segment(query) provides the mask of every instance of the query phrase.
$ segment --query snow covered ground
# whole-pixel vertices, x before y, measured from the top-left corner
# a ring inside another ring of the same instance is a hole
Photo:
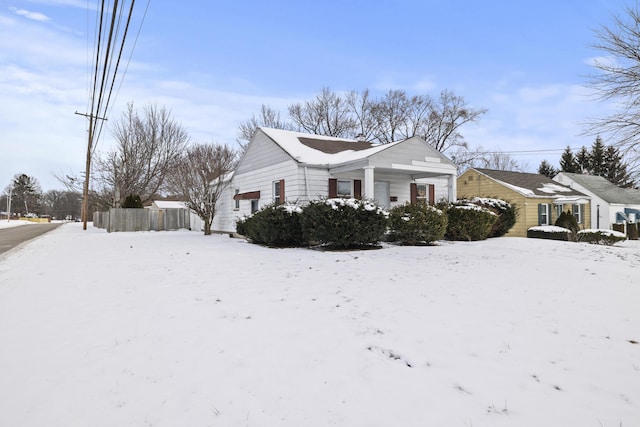
[[[5,219],[1,220],[0,221],[0,229],[2,228],[6,228],[19,226],[26,225],[32,225],[37,224],[37,223],[24,220],[12,220],[8,221]]]
[[[561,426],[640,426],[640,245],[628,241],[613,247],[531,239],[503,238],[471,243],[445,242],[433,247],[385,247],[380,250],[335,252],[300,249],[268,249],[224,236],[206,236],[192,232],[110,233],[72,222],[0,257],[0,426]]]

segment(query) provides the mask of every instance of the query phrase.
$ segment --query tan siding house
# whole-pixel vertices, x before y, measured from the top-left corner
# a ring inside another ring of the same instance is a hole
[[[589,228],[591,223],[590,197],[578,191],[554,181],[543,175],[537,174],[476,168],[471,168],[458,177],[457,182],[458,198],[491,197],[505,200],[516,206],[518,215],[516,223],[506,236],[526,237],[528,228],[540,225],[553,225],[562,211],[569,211],[575,216],[581,229]]]

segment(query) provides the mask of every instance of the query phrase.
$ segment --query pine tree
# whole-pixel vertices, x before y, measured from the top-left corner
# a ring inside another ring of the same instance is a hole
[[[538,169],[538,173],[547,177],[552,178],[558,173],[558,170],[550,164],[545,160],[543,160],[540,165]]]
[[[20,213],[24,215],[31,213],[39,213],[42,197],[42,193],[38,181],[36,179],[25,174],[16,174],[12,182],[6,192],[12,191],[12,211]]]
[[[575,157],[576,169],[576,173],[584,173],[589,171],[591,164],[591,157],[589,152],[587,148],[583,146]]]
[[[560,161],[560,170],[563,172],[572,173],[576,173],[580,172],[578,165],[577,165],[575,157],[570,147],[571,146],[567,146],[562,155]]]
[[[606,149],[604,145],[600,136],[597,136],[592,146],[588,156],[589,162],[587,170],[590,174],[598,176],[605,176],[607,170],[607,166],[605,160],[605,153]]]
[[[602,176],[611,182],[618,186],[627,188],[633,186],[635,183],[631,180],[630,175],[627,170],[627,165],[623,162],[618,149],[611,145],[605,149],[604,158],[604,173]]]

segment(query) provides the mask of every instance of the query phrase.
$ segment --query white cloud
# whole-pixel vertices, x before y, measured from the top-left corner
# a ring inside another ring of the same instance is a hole
[[[93,2],[88,2],[84,0],[28,0],[30,3],[47,5],[54,6],[68,6],[85,9],[88,7],[92,9],[97,8]]]
[[[14,7],[12,7],[9,9],[18,15],[19,15],[29,19],[41,22],[45,22],[50,21],[49,17],[41,13],[37,12],[33,12],[23,9],[18,9]]]

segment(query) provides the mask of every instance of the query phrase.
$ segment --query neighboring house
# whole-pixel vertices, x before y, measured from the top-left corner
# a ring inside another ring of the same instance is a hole
[[[188,209],[185,203],[181,201],[171,200],[153,200],[150,206],[147,206],[146,208],[158,210],[181,209]],[[204,230],[204,224],[202,220],[196,213],[189,209],[189,229],[192,231],[196,231],[200,232]]]
[[[506,236],[526,237],[528,228],[540,225],[553,225],[560,214],[564,211],[569,211],[574,215],[581,229],[590,228],[590,198],[583,193],[561,184],[543,175],[538,174],[475,168],[465,171],[457,180],[458,198],[491,197],[506,200],[517,207],[518,214],[516,223]]]
[[[560,172],[553,179],[558,182],[568,186],[590,196],[591,198],[591,228],[598,228],[611,229],[614,223],[640,222],[640,190],[621,188],[602,177],[590,175]]]
[[[304,203],[326,197],[336,197],[374,199],[383,207],[388,208],[408,202],[420,202],[433,203],[442,199],[455,201],[457,168],[450,160],[419,137],[415,137],[393,143],[375,145],[365,141],[331,137],[267,128],[260,128],[247,146],[245,152],[218,203],[212,229],[216,231],[235,231],[236,220],[272,203]]]

